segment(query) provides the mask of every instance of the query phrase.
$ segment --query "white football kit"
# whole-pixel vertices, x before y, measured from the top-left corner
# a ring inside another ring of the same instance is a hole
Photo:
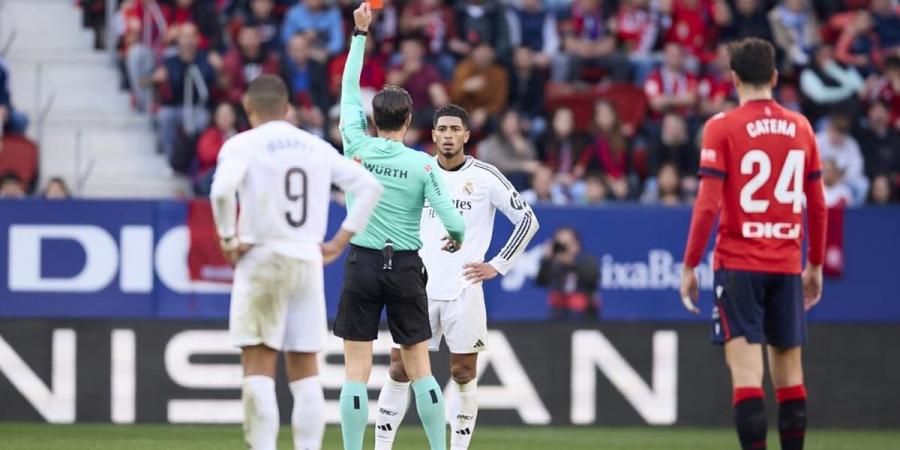
[[[252,249],[237,262],[231,299],[229,329],[234,344],[239,347],[263,344],[277,350],[300,352],[317,352],[323,347],[327,329],[321,245],[326,232],[332,183],[355,195],[357,200],[341,227],[354,233],[363,229],[382,192],[381,184],[360,165],[344,158],[328,143],[284,121],[272,121],[234,136],[225,143],[220,152],[211,194],[215,222],[220,238],[237,237],[240,243],[253,245]],[[240,214],[236,211],[240,199]]]
[[[443,335],[451,352],[461,354],[479,352],[487,349],[487,328],[483,289],[481,283],[473,284],[464,279],[463,264],[483,262],[492,238],[495,212],[499,209],[515,226],[511,236],[497,255],[488,262],[501,276],[507,273],[515,260],[526,248],[539,226],[533,211],[507,179],[493,166],[469,156],[460,168],[452,171],[440,170],[455,205],[463,217],[466,225],[466,241],[459,251],[451,253],[442,250],[446,233],[440,221],[429,207],[424,208],[421,223],[421,237],[423,244],[420,254],[429,274],[427,289],[432,332],[431,349],[436,352]]]

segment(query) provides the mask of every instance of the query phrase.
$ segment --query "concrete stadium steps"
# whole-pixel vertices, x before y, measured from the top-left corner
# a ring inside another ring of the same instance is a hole
[[[94,51],[92,33],[81,28],[81,13],[72,0],[0,0],[0,44],[15,30],[16,37],[6,57],[11,73],[11,85],[14,105],[30,116],[32,121],[28,132],[31,137],[41,139],[41,185],[48,177],[63,176],[74,187],[79,186],[78,178],[92,163],[92,169],[83,181],[81,195],[89,197],[149,198],[182,196],[189,192],[188,181],[172,176],[165,159],[156,153],[156,139],[148,117],[132,111],[129,94],[120,90],[120,73],[106,53]],[[52,96],[53,100],[40,137],[37,124],[38,112]],[[80,151],[81,167],[76,167]]]

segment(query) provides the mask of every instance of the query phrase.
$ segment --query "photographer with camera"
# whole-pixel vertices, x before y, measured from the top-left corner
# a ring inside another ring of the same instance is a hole
[[[548,303],[553,319],[597,320],[599,313],[600,299],[598,293],[599,267],[595,258],[591,255],[582,252],[581,238],[576,230],[570,227],[563,227],[556,230],[553,239],[544,244],[544,255],[540,262],[540,268],[536,280],[538,285],[547,287],[549,291]]]

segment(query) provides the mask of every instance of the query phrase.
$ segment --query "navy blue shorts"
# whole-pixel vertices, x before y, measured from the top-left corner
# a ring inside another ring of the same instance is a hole
[[[733,338],[743,336],[751,343],[768,344],[785,349],[803,345],[806,340],[806,316],[800,275],[779,274],[722,269],[715,272],[714,281],[715,306],[713,310],[713,326],[711,339],[714,343],[723,344]]]

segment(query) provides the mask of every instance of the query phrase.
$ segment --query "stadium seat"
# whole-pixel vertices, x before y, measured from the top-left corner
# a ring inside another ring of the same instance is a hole
[[[16,134],[2,135],[2,150],[0,150],[0,173],[11,171],[15,173],[22,179],[26,186],[32,186],[36,178],[38,165],[38,148],[36,144],[25,136]]]
[[[628,83],[616,83],[605,86],[601,93],[601,98],[608,100],[615,105],[623,125],[627,125],[633,133],[640,128],[648,106],[648,102],[644,91],[636,85]]]
[[[605,99],[614,104],[620,116],[621,122],[634,132],[639,129],[647,109],[647,99],[642,89],[635,85],[627,83],[614,83],[599,87],[585,90],[579,90],[568,84],[554,83],[547,83],[546,88],[546,99],[548,110],[552,112],[562,107],[566,107],[572,110],[575,118],[576,127],[579,131],[586,132],[590,131],[593,118],[594,106],[598,100]]]

